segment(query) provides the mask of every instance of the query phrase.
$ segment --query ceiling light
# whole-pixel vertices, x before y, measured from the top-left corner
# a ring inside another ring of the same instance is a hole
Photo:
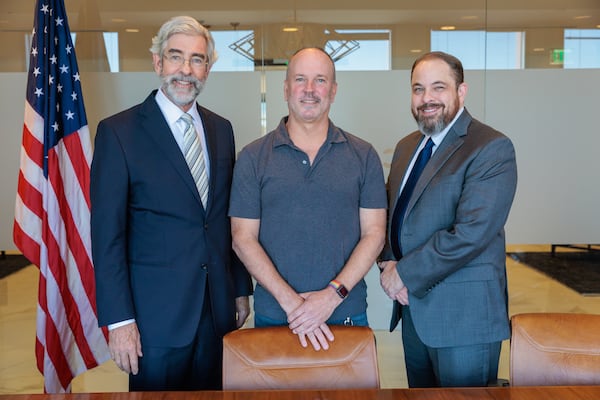
[[[138,33],[139,31],[139,29],[133,28],[129,28],[125,29],[126,32],[131,33]]]
[[[117,23],[123,23],[127,21],[126,19],[120,18],[115,18],[111,19],[112,22]]]
[[[457,28],[454,26],[441,26],[440,29],[444,31],[454,30]]]
[[[579,16],[576,16],[573,18],[577,20],[588,19],[592,17],[589,15],[583,15]]]
[[[293,16],[290,22],[290,20],[287,21],[292,25],[284,26],[282,29],[283,32],[296,32],[300,29],[296,26],[297,21],[296,16],[296,10],[294,7],[293,12]]]
[[[533,52],[542,52],[546,49],[545,48],[539,47],[537,48],[533,48]]]
[[[410,53],[420,53],[423,51],[420,49],[412,49],[411,48]]]

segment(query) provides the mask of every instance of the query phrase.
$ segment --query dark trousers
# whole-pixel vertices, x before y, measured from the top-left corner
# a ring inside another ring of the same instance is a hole
[[[194,341],[189,345],[179,348],[157,347],[149,347],[142,344],[143,356],[139,360],[139,374],[129,376],[129,391],[182,391],[205,390],[222,390],[222,338],[217,335],[214,329],[209,297],[206,289],[202,315]]]
[[[455,347],[435,348],[426,346],[420,339],[415,330],[410,311],[410,307],[404,307],[402,317],[402,335],[409,388],[424,387],[483,387],[496,382],[501,345],[501,342],[497,342]]]

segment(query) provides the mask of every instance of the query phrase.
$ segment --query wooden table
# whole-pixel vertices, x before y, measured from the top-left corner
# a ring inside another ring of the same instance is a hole
[[[567,387],[507,387],[471,388],[415,389],[346,390],[328,391],[324,390],[280,391],[226,391],[222,392],[210,391],[188,392],[159,392],[105,393],[53,395],[33,394],[0,395],[0,400],[600,400],[600,386],[571,386]]]

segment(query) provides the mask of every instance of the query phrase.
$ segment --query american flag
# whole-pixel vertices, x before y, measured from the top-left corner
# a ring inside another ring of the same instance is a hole
[[[38,0],[36,4],[27,87],[13,236],[15,244],[27,259],[40,268],[35,349],[38,368],[44,377],[44,392],[49,393],[70,392],[72,378],[107,360],[109,356],[105,331],[98,329],[95,300],[95,283],[91,258],[89,176],[92,147],[81,90],[81,82],[63,0]]]

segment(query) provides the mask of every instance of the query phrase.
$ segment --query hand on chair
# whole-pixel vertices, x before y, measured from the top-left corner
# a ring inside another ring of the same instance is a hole
[[[328,326],[324,323],[317,329],[311,332],[305,334],[303,333],[297,333],[301,344],[304,348],[308,346],[308,342],[309,340],[313,347],[318,352],[321,348],[325,350],[329,349],[329,342],[334,341],[334,336]]]
[[[330,290],[325,289],[320,291],[301,293],[300,296],[305,300],[302,304],[291,312],[288,316],[288,320],[289,326],[293,333],[298,335],[300,342],[303,347],[307,347],[309,340],[315,350],[325,349],[329,349],[329,342],[334,341],[334,336],[325,322],[331,315],[340,302],[338,297],[332,297]]]

